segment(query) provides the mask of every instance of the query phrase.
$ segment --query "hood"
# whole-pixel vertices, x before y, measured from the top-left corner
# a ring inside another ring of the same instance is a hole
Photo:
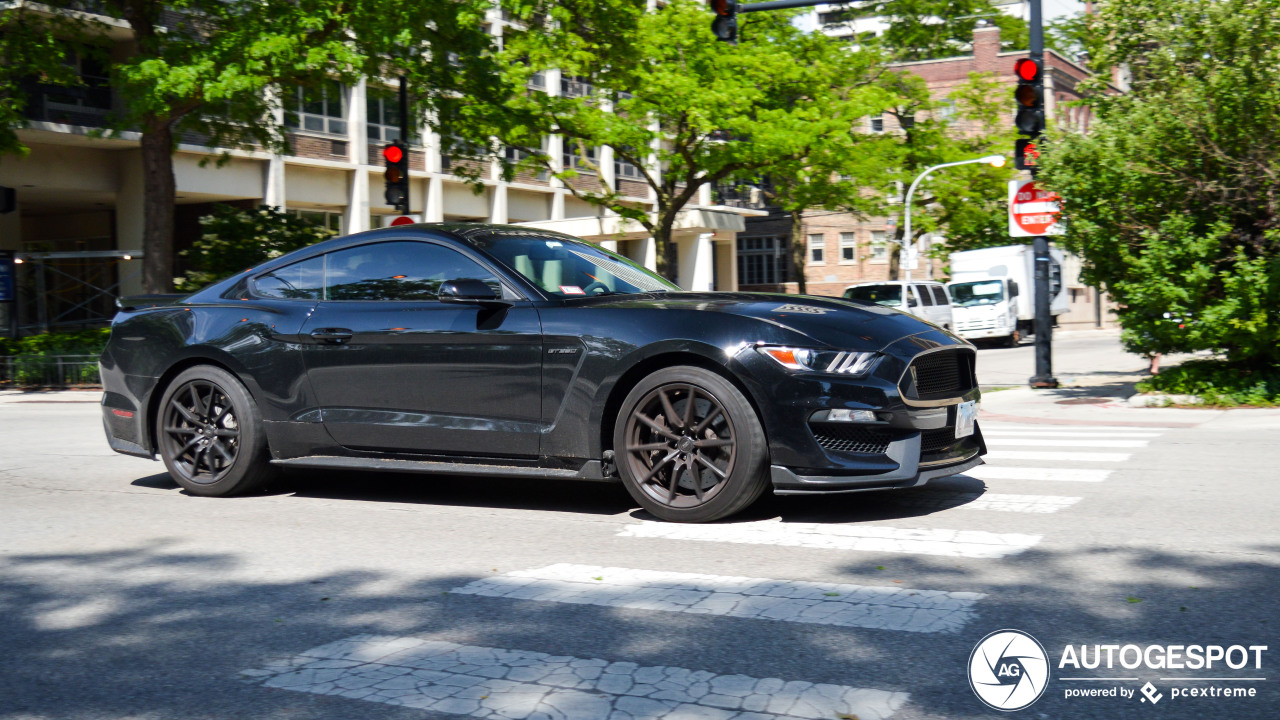
[[[644,307],[669,310],[687,310],[730,314],[760,320],[806,336],[817,346],[857,350],[879,350],[904,337],[939,328],[914,316],[896,310],[875,305],[865,305],[840,299],[802,295],[732,292],[675,292],[622,296],[611,296],[585,300],[584,304],[617,307]]]

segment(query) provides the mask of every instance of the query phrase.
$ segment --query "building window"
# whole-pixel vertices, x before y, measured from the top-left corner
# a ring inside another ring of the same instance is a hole
[[[738,239],[739,285],[774,285],[787,282],[787,272],[788,262],[785,241],[778,237],[751,237]]]
[[[616,151],[614,157],[615,175],[617,179],[626,179],[643,181],[645,176],[640,168],[632,163],[625,160],[621,159]],[[633,148],[621,148],[630,154],[635,154]]]
[[[338,212],[306,210],[293,210],[288,213],[296,216],[300,219],[308,222],[314,225],[332,230],[338,234],[342,234],[342,213]]]
[[[83,84],[79,86],[35,85],[36,90],[30,93],[34,101],[26,112],[34,119],[62,123],[95,126],[108,114],[112,106],[112,92],[109,83],[109,69],[94,58],[71,54],[63,60],[76,74]]]
[[[594,94],[594,87],[587,79],[582,77],[562,76],[561,81],[561,95],[565,97],[586,97]]]
[[[882,262],[887,261],[888,257],[888,249],[886,235],[885,231],[871,231],[871,260]]]
[[[808,236],[809,264],[820,265],[825,264],[825,236],[822,234],[812,234]]]
[[[954,104],[951,100],[947,100],[938,107],[936,113],[937,118],[945,122],[951,122],[954,118],[956,110]]]
[[[331,81],[326,81],[319,86],[310,88],[298,87],[285,95],[285,126],[292,129],[336,135],[347,135],[347,125],[345,118],[346,90],[341,84]]]
[[[576,141],[566,139],[564,143],[563,160],[563,167],[566,171],[571,169],[580,173],[595,174],[598,168],[598,156],[597,149],[593,147],[587,147]]]
[[[842,232],[839,236],[840,256],[839,260],[840,264],[853,264],[856,260],[856,249],[857,241],[855,232]]]
[[[870,124],[871,132],[878,133],[884,132],[884,117],[882,113],[877,115],[870,116]]]
[[[369,142],[382,142],[389,143],[400,139],[399,96],[397,91],[386,89],[376,89],[370,88],[367,95],[368,135]],[[420,147],[413,117],[411,112],[409,119],[409,137],[406,144]]]

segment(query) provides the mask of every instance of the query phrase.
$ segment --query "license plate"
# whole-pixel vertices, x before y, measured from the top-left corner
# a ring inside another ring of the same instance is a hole
[[[961,438],[973,435],[978,409],[977,401],[967,401],[959,404],[956,407],[955,438]]]

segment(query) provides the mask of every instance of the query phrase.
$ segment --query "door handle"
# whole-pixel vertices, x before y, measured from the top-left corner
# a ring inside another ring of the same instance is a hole
[[[311,331],[310,336],[314,339],[324,342],[336,344],[341,344],[353,339],[354,333],[352,330],[344,328],[321,328]]]

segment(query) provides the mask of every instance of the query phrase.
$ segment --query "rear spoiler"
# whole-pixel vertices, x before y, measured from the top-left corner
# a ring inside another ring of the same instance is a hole
[[[116,304],[120,311],[127,312],[132,312],[137,310],[172,305],[185,298],[188,294],[148,294],[116,298]]]

